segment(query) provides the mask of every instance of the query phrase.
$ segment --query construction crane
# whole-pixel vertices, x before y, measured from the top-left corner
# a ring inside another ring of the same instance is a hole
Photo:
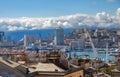
[[[89,40],[91,44],[93,51],[95,55],[96,59],[98,59],[98,55],[97,50],[94,45],[90,35],[88,31],[86,31],[87,34],[89,38]]]

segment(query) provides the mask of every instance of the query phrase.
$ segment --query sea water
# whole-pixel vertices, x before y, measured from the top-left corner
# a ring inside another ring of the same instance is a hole
[[[67,54],[68,56],[73,58],[74,57],[84,58],[83,57],[85,58],[88,54],[89,55],[88,58],[96,58],[95,54],[94,54],[93,50],[88,50],[90,51],[77,51],[67,52]],[[99,52],[98,57],[98,58],[104,61],[106,61],[106,54],[105,53],[101,53],[101,55]],[[114,61],[115,60],[115,56],[111,55],[108,54],[108,60],[110,61]],[[103,52],[104,52],[104,51],[103,50]]]

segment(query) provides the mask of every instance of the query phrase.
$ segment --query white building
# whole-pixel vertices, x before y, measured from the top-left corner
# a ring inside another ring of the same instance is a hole
[[[81,38],[82,39],[78,39],[73,41],[72,40],[70,44],[71,50],[79,50],[84,49],[85,44],[84,40],[85,42],[85,40]]]
[[[35,36],[29,35],[24,35],[24,47],[25,47],[36,42],[37,38]]]

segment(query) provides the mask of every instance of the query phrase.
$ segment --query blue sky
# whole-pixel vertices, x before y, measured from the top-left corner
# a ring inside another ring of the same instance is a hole
[[[115,12],[120,6],[120,0],[0,0],[0,18],[6,17],[10,17],[14,18],[19,17],[44,17],[61,16],[75,14],[79,13],[86,14],[91,14],[93,15],[99,12],[100,12],[104,11],[110,14],[115,14]]]
[[[19,30],[31,30],[38,29],[55,28],[61,26],[64,28],[74,28],[74,27],[78,28],[82,26],[89,27],[93,27],[91,26],[98,27],[113,27],[120,28],[120,0],[0,0],[0,30],[6,31],[6,30],[10,31]]]

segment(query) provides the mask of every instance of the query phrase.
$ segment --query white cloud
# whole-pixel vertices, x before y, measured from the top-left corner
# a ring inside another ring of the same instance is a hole
[[[9,31],[16,30],[25,30],[30,29],[28,30],[35,29],[39,29],[50,28],[54,28],[60,26],[64,27],[65,28],[73,27],[88,26],[94,26],[98,27],[96,26],[103,27],[120,27],[120,8],[118,8],[116,12],[116,15],[112,16],[105,12],[98,13],[95,15],[80,14],[76,14],[65,16],[56,17],[42,18],[31,18],[27,17],[15,18],[0,18],[0,30],[11,30]]]
[[[118,8],[116,14],[117,19],[120,20],[120,8]]]

